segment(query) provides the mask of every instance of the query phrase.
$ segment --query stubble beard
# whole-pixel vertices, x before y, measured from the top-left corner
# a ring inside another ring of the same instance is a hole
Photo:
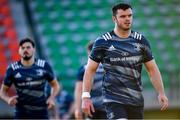
[[[127,26],[129,27],[123,27],[121,28],[125,31],[129,31],[131,29],[131,25]]]
[[[23,57],[23,60],[28,61],[33,57],[31,56],[27,56]]]
[[[122,25],[118,25],[116,26],[120,29],[119,30],[127,31],[131,30],[131,25],[128,27],[126,27]]]
[[[123,28],[124,31],[128,31],[132,28],[128,27],[130,28]]]

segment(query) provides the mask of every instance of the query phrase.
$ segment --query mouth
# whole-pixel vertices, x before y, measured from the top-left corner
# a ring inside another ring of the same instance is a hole
[[[25,54],[22,56],[27,57],[30,55],[28,53],[23,53]]]
[[[130,25],[130,23],[125,23],[126,25]]]

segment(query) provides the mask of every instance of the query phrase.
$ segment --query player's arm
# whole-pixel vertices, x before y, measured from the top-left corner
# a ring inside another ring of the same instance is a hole
[[[60,88],[58,81],[55,79],[49,82],[49,83],[51,87],[51,94],[47,101],[48,107],[48,109],[52,109],[50,108],[54,107],[55,103],[54,100],[55,102],[55,97],[58,95]]]
[[[90,98],[90,93],[92,85],[92,80],[96,71],[98,67],[99,63],[98,63],[94,61],[89,58],[88,61],[88,62],[85,72],[83,79],[83,86],[82,101],[82,108],[83,112],[89,115],[90,116],[92,116],[91,111],[94,112],[94,108],[92,102],[89,98]]]
[[[50,83],[52,90],[51,88],[51,93],[50,97],[54,98],[58,95],[60,88],[58,81],[55,79],[50,82]]]
[[[10,66],[12,65],[9,65],[6,72],[3,83],[0,90],[0,97],[6,102],[10,105],[12,106],[16,105],[17,101],[17,97],[19,97],[17,95],[10,97],[8,94],[8,92],[10,88],[13,83],[14,78],[13,77],[13,73],[14,71],[12,67]]]
[[[159,68],[158,68],[156,63],[155,60],[153,60],[146,62],[145,65],[146,68],[150,77],[150,79],[154,87],[158,93],[158,98],[161,105],[162,105],[161,110],[163,110],[167,109],[168,105],[168,100],[165,94],[164,90],[164,86],[162,80],[161,74],[160,73]]]
[[[81,110],[81,106],[82,100],[81,102],[82,88],[82,84],[83,82],[79,80],[76,82],[74,94],[75,102],[75,118],[78,119],[82,119],[83,117],[83,115]]]
[[[16,100],[17,96],[15,96],[9,97],[8,94],[9,87],[3,84],[2,84],[0,92],[0,97],[6,102],[10,105],[13,106],[17,103],[17,98]]]
[[[99,65],[100,64],[94,61],[89,58],[88,61],[88,62],[85,72],[83,79],[83,92],[90,92],[91,91],[92,83],[93,78],[96,71]]]
[[[60,88],[59,84],[55,76],[51,67],[48,62],[46,62],[45,67],[46,71],[47,69],[46,76],[46,77],[51,87],[51,93],[49,97],[50,98],[48,98],[46,103],[48,104],[48,109],[50,109],[55,106],[55,97],[58,95]]]
[[[7,93],[8,93],[9,87],[3,84],[2,84],[0,92],[0,95],[3,100],[8,103],[8,102],[10,98]]]

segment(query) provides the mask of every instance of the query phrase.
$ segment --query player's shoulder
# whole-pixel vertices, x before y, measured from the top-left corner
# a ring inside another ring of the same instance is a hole
[[[11,63],[10,63],[8,67],[8,69],[16,70],[22,67],[22,64],[21,66],[20,61],[16,61]]]
[[[145,38],[143,34],[139,32],[135,31],[132,31],[131,33],[131,37],[137,40],[144,40]]]
[[[36,65],[40,67],[45,67],[46,64],[48,64],[46,60],[42,59],[36,59],[35,62]]]
[[[112,39],[112,33],[110,32],[106,32],[102,34],[96,39],[96,41],[107,42],[107,41]]]
[[[112,36],[111,32],[106,32],[102,34],[94,41],[96,42],[94,42],[96,47],[100,47],[105,48],[107,47],[107,49],[109,45],[109,41],[112,40]]]
[[[106,41],[110,40],[111,38],[112,40],[112,36],[111,32],[105,32],[107,33],[103,33],[101,36],[101,38],[105,40]]]

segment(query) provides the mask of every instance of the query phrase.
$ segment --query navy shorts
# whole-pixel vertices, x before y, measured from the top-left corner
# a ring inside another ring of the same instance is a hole
[[[30,110],[32,111],[26,110],[21,111],[23,110],[19,111],[16,111],[15,114],[15,119],[48,119],[48,114],[47,110],[39,111],[34,111]]]
[[[107,119],[107,115],[105,111],[97,110],[95,108],[95,112],[93,114],[92,112],[92,117],[88,117],[91,119],[105,119],[103,120]]]
[[[105,103],[105,106],[107,114],[108,119],[123,119],[121,118],[130,119],[143,119],[144,113],[144,107],[142,106],[138,106],[126,105],[117,103],[113,103],[114,102],[110,103]]]

